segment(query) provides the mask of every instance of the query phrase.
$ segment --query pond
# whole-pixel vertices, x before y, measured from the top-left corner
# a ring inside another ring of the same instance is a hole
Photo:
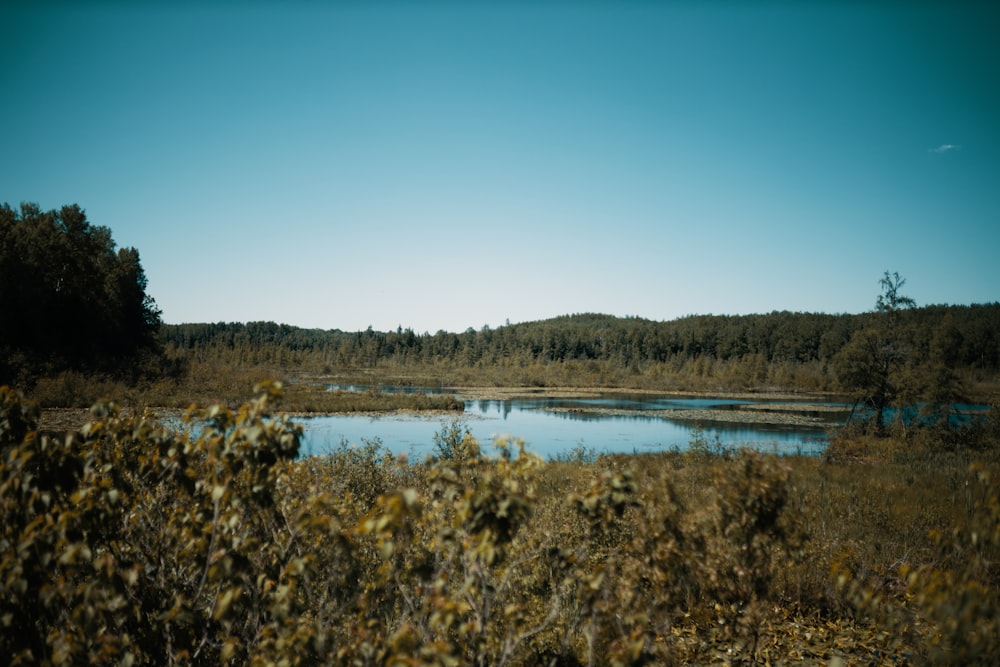
[[[828,429],[844,422],[850,407],[831,403],[793,403],[787,400],[746,400],[742,399],[614,394],[581,398],[518,398],[502,400],[466,400],[464,413],[454,417],[407,415],[326,416],[303,419],[305,434],[302,451],[307,455],[322,455],[345,443],[358,444],[375,438],[396,455],[405,454],[415,461],[434,454],[434,435],[457,418],[487,450],[495,438],[509,436],[523,439],[527,449],[547,459],[570,456],[574,450],[586,453],[636,453],[686,449],[695,437],[702,437],[710,447],[731,448],[746,447],[783,454],[820,455],[826,446]],[[397,389],[382,387],[381,391],[391,392]]]

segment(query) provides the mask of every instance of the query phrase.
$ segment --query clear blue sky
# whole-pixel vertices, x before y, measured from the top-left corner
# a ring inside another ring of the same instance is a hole
[[[718,2],[249,3],[7,3],[1,8],[0,203],[38,202],[45,210],[77,202],[94,224],[109,226],[120,246],[136,246],[166,323],[271,320],[308,328],[461,330],[581,312],[600,312],[665,320],[689,314],[794,311],[860,312],[872,309],[884,270],[899,271],[917,304],[994,302],[1000,298],[1000,15],[997,3]]]

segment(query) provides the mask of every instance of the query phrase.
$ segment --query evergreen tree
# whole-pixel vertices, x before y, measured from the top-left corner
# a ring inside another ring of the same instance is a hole
[[[856,332],[837,357],[837,375],[846,389],[855,393],[857,402],[867,405],[872,410],[875,433],[884,432],[884,414],[900,391],[899,372],[907,359],[907,355],[900,330],[902,312],[915,306],[913,299],[902,295],[900,290],[906,281],[897,274],[886,271],[880,282],[882,289],[876,300],[876,317],[872,325]]]

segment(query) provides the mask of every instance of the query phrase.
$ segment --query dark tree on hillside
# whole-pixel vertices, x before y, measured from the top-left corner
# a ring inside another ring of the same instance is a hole
[[[160,312],[146,291],[147,281],[136,248],[117,249],[109,228],[89,224],[84,211],[77,204],[44,213],[36,204],[22,204],[18,211],[3,203],[0,212],[0,382],[10,382],[19,375],[59,371],[65,369],[119,371],[129,367],[141,354],[157,350]]]

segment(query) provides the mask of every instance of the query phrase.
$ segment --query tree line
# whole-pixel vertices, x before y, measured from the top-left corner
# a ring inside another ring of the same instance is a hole
[[[873,327],[880,313],[840,314],[781,312],[752,315],[697,315],[664,322],[596,314],[567,315],[545,320],[455,333],[443,331],[419,334],[410,329],[357,331],[304,329],[268,322],[163,325],[160,340],[174,353],[194,356],[212,354],[246,362],[277,363],[313,369],[344,366],[371,367],[412,363],[442,363],[471,366],[599,361],[624,368],[703,358],[715,361],[757,361],[767,364],[786,362],[832,364],[857,333]],[[990,371],[1000,369],[1000,303],[965,306],[936,305],[910,309],[900,319],[897,336],[914,358],[929,358],[934,342],[947,340],[947,358],[953,366]]]
[[[402,380],[456,385],[485,384],[524,386],[612,386],[664,390],[738,391],[789,390],[836,392],[860,407],[872,432],[886,434],[888,409],[919,407],[924,419],[949,421],[957,405],[971,401],[995,401],[1000,363],[1000,304],[919,306],[901,291],[906,282],[898,273],[884,273],[873,311],[857,314],[773,312],[769,314],[733,316],[691,316],[664,322],[587,313],[459,333],[416,334],[413,330],[344,332],[339,330],[306,330],[268,322],[165,325],[161,334],[168,355],[187,364],[206,363],[341,375],[352,372],[381,381]],[[904,425],[900,409],[894,422]]]

